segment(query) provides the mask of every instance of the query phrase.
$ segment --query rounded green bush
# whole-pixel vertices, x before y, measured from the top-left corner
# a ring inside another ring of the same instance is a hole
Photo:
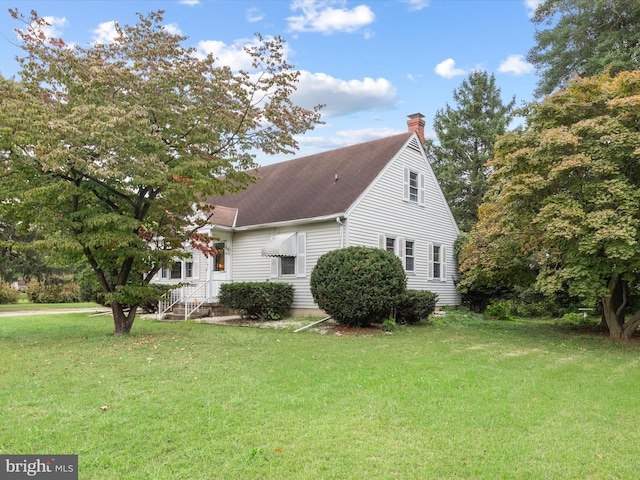
[[[366,326],[375,321],[387,317],[406,288],[406,276],[400,259],[391,252],[376,248],[354,246],[331,251],[321,256],[313,270],[310,279],[311,292],[317,305],[330,315],[340,324],[352,326]]]
[[[436,293],[428,291],[407,290],[400,298],[396,310],[396,319],[397,323],[411,325],[419,323],[421,321],[427,321],[430,315],[434,313],[438,297]]]
[[[19,295],[19,292],[14,289],[7,283],[0,279],[0,304],[4,304],[17,303]]]

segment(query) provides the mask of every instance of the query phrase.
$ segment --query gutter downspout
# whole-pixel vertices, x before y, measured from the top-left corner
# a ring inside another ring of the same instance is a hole
[[[336,221],[340,226],[340,248],[344,248],[344,225],[340,216],[338,216],[336,217]]]

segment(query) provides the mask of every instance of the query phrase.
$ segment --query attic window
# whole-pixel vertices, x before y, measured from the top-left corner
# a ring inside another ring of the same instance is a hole
[[[418,202],[418,173],[410,170],[409,187],[409,201],[414,202]]]
[[[425,205],[425,178],[424,174],[405,167],[404,170],[404,184],[403,197],[404,201],[417,204],[421,206]]]
[[[417,139],[413,138],[407,145],[407,147],[420,152],[421,150],[420,145]]]

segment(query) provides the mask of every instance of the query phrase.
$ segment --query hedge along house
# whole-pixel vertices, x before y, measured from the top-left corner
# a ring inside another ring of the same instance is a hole
[[[455,287],[457,268],[453,255],[453,245],[459,231],[423,149],[425,123],[421,114],[409,115],[409,132],[262,167],[254,173],[260,178],[246,189],[232,195],[206,199],[216,207],[209,223],[203,230],[215,239],[216,258],[206,258],[199,252],[160,273],[157,283],[189,282],[190,286],[174,290],[172,300],[161,306],[160,315],[171,309],[171,304],[188,304],[183,316],[188,317],[201,305],[215,304],[221,284],[225,282],[272,281],[291,283],[295,289],[292,316],[322,315],[310,293],[310,274],[319,257],[328,251],[349,246],[367,246],[392,250],[402,261],[406,271],[408,288],[438,293],[438,305],[459,305],[460,297]]]

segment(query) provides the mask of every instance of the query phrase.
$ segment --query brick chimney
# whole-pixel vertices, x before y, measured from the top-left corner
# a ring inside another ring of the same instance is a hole
[[[421,144],[424,144],[425,139],[424,134],[425,121],[423,120],[424,116],[420,113],[416,113],[414,114],[408,115],[409,120],[407,122],[409,132],[416,132],[420,140]]]

